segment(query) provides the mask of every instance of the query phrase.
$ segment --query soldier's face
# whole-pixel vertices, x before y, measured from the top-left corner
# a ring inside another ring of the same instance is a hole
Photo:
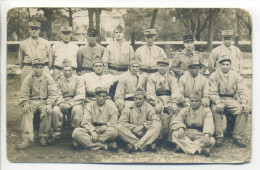
[[[146,43],[148,46],[152,46],[153,45],[156,38],[156,36],[154,35],[147,35],[149,36],[145,36]]]
[[[232,37],[223,37],[222,41],[223,39],[223,44],[227,47],[229,47],[231,45],[232,41]]]
[[[159,73],[164,74],[166,73],[169,67],[169,65],[168,64],[160,63],[158,65],[158,69]]]
[[[104,105],[107,98],[107,94],[103,92],[101,93],[96,94],[96,99],[97,103],[99,106],[103,106]]]
[[[195,109],[199,108],[201,104],[201,100],[197,99],[192,99],[194,98],[190,99],[190,104],[191,108]]]
[[[220,67],[223,73],[228,73],[231,68],[231,64],[230,61],[224,61],[220,63]]]
[[[196,77],[197,76],[200,69],[200,68],[201,67],[197,66],[193,65],[195,66],[191,66],[187,69],[189,69],[189,71],[193,77]]]
[[[35,38],[39,36],[40,30],[40,28],[36,27],[30,27],[29,32],[31,37]]]
[[[129,67],[129,71],[133,74],[136,75],[139,71],[139,64],[133,64]]]
[[[63,69],[63,73],[66,78],[68,78],[72,76],[72,67],[64,67]]]
[[[62,32],[62,39],[65,43],[69,43],[71,39],[72,35],[72,33],[70,32]]]
[[[143,95],[136,95],[134,98],[135,104],[137,107],[141,107],[145,101],[145,99]]]
[[[124,36],[123,32],[122,32],[119,30],[115,30],[114,33],[115,38],[117,41],[122,40]]]
[[[42,65],[37,65],[33,66],[34,75],[38,77],[40,77],[42,74],[44,66]]]
[[[94,72],[99,75],[102,74],[103,74],[104,69],[104,65],[101,63],[95,63],[93,67]]]
[[[95,45],[97,40],[97,37],[92,35],[88,35],[87,38],[87,42],[91,45]]]
[[[193,50],[194,46],[194,41],[186,41],[185,43],[184,41],[184,46],[186,50],[190,51]]]

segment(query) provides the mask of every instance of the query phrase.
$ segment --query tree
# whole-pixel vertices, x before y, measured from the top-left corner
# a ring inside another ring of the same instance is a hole
[[[239,20],[242,21],[248,30],[248,39],[251,40],[252,40],[252,20],[250,14],[246,11],[242,9],[236,9],[236,13],[235,13],[238,20],[238,30],[241,30],[239,29],[240,27]]]
[[[153,29],[155,24],[155,22],[157,15],[159,9],[157,8],[156,7],[153,11],[151,21],[150,28]]]
[[[212,50],[212,46],[214,31],[215,19],[217,16],[220,10],[221,9],[215,9],[211,8],[213,9],[209,9],[209,13],[208,18],[209,18],[208,29],[208,43],[207,50],[210,51]]]

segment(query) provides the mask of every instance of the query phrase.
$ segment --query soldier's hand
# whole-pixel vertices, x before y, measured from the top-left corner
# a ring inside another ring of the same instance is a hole
[[[156,113],[161,114],[163,110],[163,106],[159,103],[155,104],[155,109]]]
[[[179,128],[178,133],[178,137],[179,139],[183,139],[184,137],[184,129],[183,128]]]
[[[209,99],[205,98],[202,98],[201,102],[203,106],[204,107],[208,107],[209,105]]]
[[[30,105],[29,104],[25,104],[23,108],[22,109],[23,114],[29,113],[30,111]]]
[[[205,134],[202,140],[204,145],[207,146],[210,144],[210,138],[208,134]]]
[[[172,106],[172,110],[175,114],[179,112],[179,107],[175,102]]]
[[[94,143],[98,142],[98,135],[96,131],[93,131],[91,134],[91,141]]]
[[[223,113],[224,111],[224,107],[225,107],[224,103],[218,103],[216,106],[216,111],[219,113]]]
[[[71,108],[71,105],[67,103],[65,103],[64,106],[65,109],[67,110]]]
[[[98,132],[101,133],[105,132],[108,126],[107,125],[103,125],[96,128],[97,133]]]
[[[249,109],[248,108],[247,104],[243,103],[241,105],[241,111],[244,112],[248,112]]]
[[[46,107],[46,113],[49,115],[51,115],[53,112],[52,106],[48,105]]]
[[[119,105],[118,109],[120,113],[121,113],[125,106],[123,105]]]

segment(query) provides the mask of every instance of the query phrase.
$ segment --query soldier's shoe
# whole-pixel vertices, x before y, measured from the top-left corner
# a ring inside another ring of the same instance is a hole
[[[156,144],[155,143],[151,143],[153,144],[147,145],[147,150],[151,151],[152,152],[157,152]]]
[[[47,146],[47,142],[45,137],[40,137],[39,142],[40,145],[43,146]]]
[[[245,147],[243,148],[247,147],[247,145],[245,141],[241,139],[233,139],[233,143],[240,147]]]
[[[77,141],[73,140],[71,145],[73,149],[77,150],[78,148],[79,150],[80,146]]]
[[[108,150],[113,151],[118,151],[118,147],[116,142],[114,141],[112,142],[107,145],[108,149]]]
[[[53,136],[47,140],[48,145],[49,144],[53,144],[52,145],[56,144],[60,141],[61,137],[59,136],[60,137],[56,136]]]
[[[27,149],[31,146],[31,142],[28,140],[27,139],[23,140],[18,146],[18,149],[23,150]]]
[[[135,150],[135,146],[131,144],[127,144],[125,152],[130,153],[134,152]]]
[[[211,152],[210,148],[203,148],[201,152],[201,154],[205,156],[206,157],[210,157]]]
[[[224,137],[219,137],[221,138],[216,138],[215,146],[218,147],[222,146],[224,141],[223,138]]]
[[[175,149],[174,150],[175,153],[181,153],[182,151],[182,150],[179,145],[176,145]]]

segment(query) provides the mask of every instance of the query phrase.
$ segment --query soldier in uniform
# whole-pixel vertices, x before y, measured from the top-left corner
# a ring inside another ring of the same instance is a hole
[[[78,49],[79,49],[78,45],[72,42],[70,42],[72,35],[72,27],[66,26],[62,27],[61,26],[62,40],[63,41],[57,42],[55,43],[52,48],[53,52],[53,58],[54,59],[50,60],[51,64],[52,67],[53,65],[53,71],[52,76],[56,81],[56,77],[63,72],[62,62],[66,59],[70,60],[72,63],[72,70],[73,74],[76,74],[77,64],[77,57]]]
[[[248,95],[247,88],[245,84],[241,75],[235,71],[231,69],[231,65],[232,61],[231,57],[226,55],[222,55],[218,60],[220,68],[210,75],[210,91],[209,96],[212,101],[212,109],[215,127],[216,142],[216,146],[222,145],[223,141],[223,133],[224,129],[222,125],[223,125],[223,114],[227,115],[227,120],[232,120],[226,122],[229,123],[235,122],[234,125],[233,136],[233,140],[235,144],[241,147],[246,147],[245,136],[245,132],[247,124],[248,116],[249,113],[248,108]]]
[[[201,105],[201,96],[198,92],[194,91],[189,95],[190,102],[190,106],[182,109],[174,120],[171,120],[170,127],[173,132],[172,135],[172,142],[177,144],[175,151],[181,150],[188,154],[200,153],[206,156],[210,156],[211,149],[215,144],[215,140],[212,136],[214,133],[214,125],[213,120],[212,113],[209,107],[206,108]]]
[[[43,58],[37,58],[32,60],[33,72],[28,75],[23,82],[21,88],[19,92],[19,104],[22,108],[22,136],[23,140],[18,146],[19,149],[25,149],[29,148],[34,140],[34,129],[33,124],[34,116],[36,112],[40,112],[40,123],[38,132],[39,142],[40,145],[47,145],[47,139],[51,130],[51,116],[53,112],[53,107],[55,104],[55,102],[58,103],[58,99],[60,92],[55,83],[52,77],[48,74],[43,72],[45,61]]]
[[[183,35],[183,40],[185,49],[182,51],[177,53],[173,60],[171,67],[171,69],[175,74],[176,77],[179,78],[183,75],[185,71],[188,71],[188,62],[192,59],[197,59],[199,60],[202,67],[200,71],[203,75],[206,70],[203,60],[199,52],[195,51],[194,50],[194,40],[192,35],[185,35],[184,37]]]
[[[156,38],[156,29],[149,29],[144,31],[145,38],[146,42],[146,45],[144,45],[138,48],[135,53],[136,57],[138,57],[140,61],[140,70],[145,76],[147,82],[148,76],[152,73],[158,72],[157,71],[157,59],[160,58],[167,58],[166,54],[163,49],[154,44],[154,42]]]
[[[115,104],[111,100],[107,100],[107,89],[103,87],[97,87],[95,90],[96,100],[90,103],[84,107],[84,115],[82,121],[81,126],[75,129],[72,134],[73,142],[73,147],[77,147],[80,145],[85,148],[98,149],[103,149],[107,150],[109,149],[113,150],[117,150],[117,145],[114,140],[118,135],[116,127],[118,119],[118,110]]]
[[[140,63],[138,59],[132,59],[130,62],[128,72],[121,74],[117,85],[114,99],[117,106],[118,106],[120,114],[124,107],[128,105],[132,105],[134,102],[134,93],[136,89],[136,88],[140,87],[145,88],[146,84],[145,78],[143,75],[139,74],[139,69]]]
[[[86,74],[82,76],[85,82],[86,97],[85,100],[86,103],[89,103],[95,100],[95,89],[100,86],[103,87],[107,88],[108,92],[109,92],[110,87],[118,81],[118,76],[109,74],[104,74],[104,65],[102,60],[100,57],[96,57],[93,61],[93,68],[94,72],[90,73],[86,73]]]
[[[39,36],[41,25],[42,24],[36,21],[32,21],[34,22],[29,22],[29,29],[30,37],[20,43],[19,51],[18,56],[19,60],[19,64],[22,70],[21,77],[21,83],[22,83],[26,76],[32,72],[32,61],[36,58],[42,58],[44,62],[44,72],[50,73],[49,72],[49,68],[48,67],[50,63],[49,62],[49,61],[52,56],[52,52],[50,43],[47,40],[40,37]]]
[[[85,98],[85,91],[84,80],[80,77],[74,74],[73,73],[72,66],[73,64],[71,60],[65,59],[62,63],[63,70],[63,74],[58,75],[56,79],[56,82],[60,90],[61,90],[62,96],[61,102],[56,106],[53,109],[52,121],[52,125],[54,132],[51,139],[47,142],[51,143],[54,142],[59,139],[60,139],[61,135],[61,131],[64,118],[67,117],[67,121],[71,123],[74,128],[76,128],[80,126],[83,115],[83,105]]]
[[[183,105],[189,105],[189,97],[192,92],[195,91],[199,93],[201,97],[202,97],[201,102],[204,107],[208,107],[209,105],[209,82],[207,78],[200,73],[199,72],[201,65],[198,59],[193,59],[188,62],[188,72],[185,72],[184,75],[181,76],[178,82],[182,95],[184,99],[185,104]]]
[[[122,140],[127,143],[126,152],[130,152],[140,150],[144,150],[148,149],[152,151],[156,151],[156,146],[155,141],[158,137],[160,133],[162,126],[161,122],[153,107],[149,104],[145,102],[145,97],[146,95],[144,89],[138,87],[134,93],[134,103],[130,106],[126,106],[123,111],[119,119],[117,128],[119,137]]]
[[[216,69],[217,68],[219,68],[218,59],[223,55],[228,55],[231,57],[232,63],[231,68],[239,73],[241,68],[240,65],[240,60],[242,60],[242,54],[239,48],[233,45],[232,44],[233,31],[231,30],[225,30],[221,32],[223,44],[219,46],[212,50],[208,60],[208,68],[211,75]]]
[[[167,71],[169,67],[169,60],[166,58],[159,58],[157,62],[158,69],[158,73],[154,73],[148,78],[147,87],[147,97],[148,103],[155,107],[155,111],[159,116],[163,124],[162,134],[160,138],[169,133],[169,123],[171,119],[171,117],[176,117],[176,116],[179,111],[179,102],[181,98],[181,94],[180,89],[177,82],[177,79],[169,73]],[[169,140],[170,139],[170,135],[169,134],[168,139]]]
[[[78,67],[78,75],[84,75],[85,73],[89,73],[93,71],[92,69],[93,65],[93,60],[97,57],[102,57],[104,52],[104,47],[97,43],[97,39],[98,33],[96,29],[93,29],[89,28],[87,34],[87,44],[79,49],[77,57]]]
[[[114,75],[119,75],[122,73],[127,71],[128,69],[129,64],[130,60],[134,57],[134,51],[131,45],[124,41],[124,30],[122,26],[120,25],[118,25],[115,29],[114,31],[115,41],[107,46],[104,52],[103,59],[106,69],[108,69],[108,73],[109,72]]]

